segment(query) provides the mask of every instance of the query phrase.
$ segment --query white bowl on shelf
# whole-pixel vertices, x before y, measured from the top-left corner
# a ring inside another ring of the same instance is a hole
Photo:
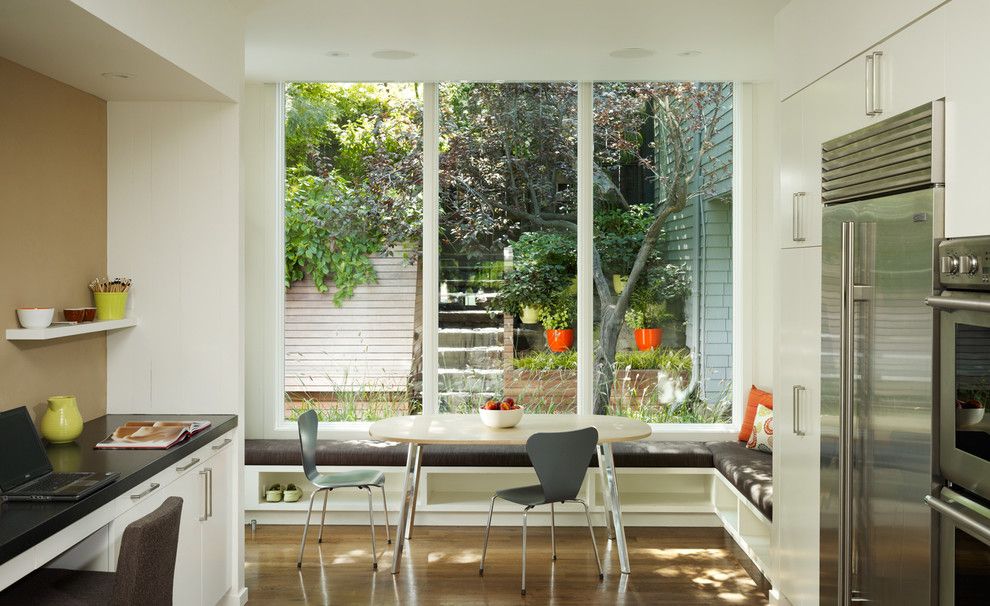
[[[16,311],[18,321],[23,328],[30,329],[42,329],[50,326],[54,316],[54,308],[18,308]]]
[[[985,408],[966,408],[962,409],[956,408],[956,426],[959,428],[967,427],[978,424],[983,419],[985,412]]]
[[[515,427],[521,420],[524,413],[524,408],[520,406],[510,410],[487,410],[481,407],[479,410],[480,418],[485,426],[498,429]]]

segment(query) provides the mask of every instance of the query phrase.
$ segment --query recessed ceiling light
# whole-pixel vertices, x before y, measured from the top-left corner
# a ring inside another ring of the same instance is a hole
[[[651,56],[655,54],[655,51],[643,48],[632,47],[628,48],[618,49],[611,52],[608,55],[614,58],[631,59],[643,58]]]
[[[677,56],[684,57],[691,57],[700,55],[702,51],[696,50],[686,50],[677,53],[676,52]]]
[[[416,53],[404,50],[379,50],[372,53],[372,57],[379,59],[392,60],[402,60],[409,59],[417,55]]]
[[[131,79],[137,77],[133,74],[121,72],[105,72],[101,74],[104,78],[119,79]]]
[[[325,55],[329,57],[336,58],[341,58],[349,56],[348,52],[336,50],[326,51]]]

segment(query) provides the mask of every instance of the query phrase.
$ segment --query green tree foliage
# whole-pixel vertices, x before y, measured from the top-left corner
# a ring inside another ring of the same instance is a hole
[[[370,256],[390,252],[398,248],[418,249],[421,225],[421,111],[414,85],[293,83],[286,88],[286,287],[310,275],[320,293],[335,285],[334,302],[339,305],[361,284],[376,283],[377,277]]]

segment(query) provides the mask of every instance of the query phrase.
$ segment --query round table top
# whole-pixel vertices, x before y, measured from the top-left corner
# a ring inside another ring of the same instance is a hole
[[[394,417],[378,421],[372,424],[369,430],[371,437],[378,440],[424,444],[472,444],[523,445],[532,434],[542,432],[562,432],[594,427],[599,431],[599,444],[606,443],[638,440],[651,436],[652,430],[648,424],[638,420],[612,416],[563,414],[525,414],[519,424],[513,428],[499,429],[490,428],[484,425],[477,414],[440,414],[425,416],[419,415]]]

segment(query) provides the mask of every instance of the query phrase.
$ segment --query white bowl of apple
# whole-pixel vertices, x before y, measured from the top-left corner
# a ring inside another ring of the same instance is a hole
[[[479,413],[482,423],[488,427],[497,429],[510,428],[516,426],[522,419],[524,412],[523,407],[517,405],[513,398],[505,398],[501,400],[489,400],[479,408]]]
[[[976,399],[956,400],[956,426],[959,428],[969,427],[977,424],[981,422],[985,413],[985,407],[983,403]]]

